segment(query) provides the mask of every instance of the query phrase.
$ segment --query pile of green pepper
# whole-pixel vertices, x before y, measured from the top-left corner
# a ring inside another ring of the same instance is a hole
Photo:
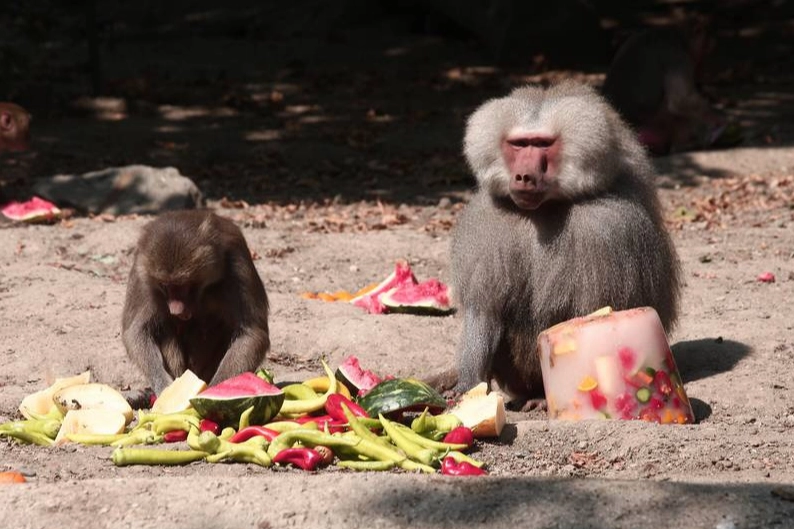
[[[160,414],[140,410],[134,427],[124,433],[112,435],[69,434],[65,437],[70,441],[87,445],[104,445],[113,447],[112,460],[117,466],[134,465],[182,465],[198,461],[247,463],[267,467],[274,465],[290,465],[306,470],[313,470],[335,462],[338,467],[356,470],[386,470],[397,468],[405,470],[452,475],[482,475],[484,463],[464,454],[474,443],[471,430],[462,426],[454,414],[432,416],[426,411],[409,426],[380,414],[377,418],[369,417],[364,409],[343,395],[329,391],[324,395],[293,404],[274,421],[264,425],[250,424],[252,406],[241,415],[237,428],[227,427],[221,430],[218,424],[203,418],[193,409],[178,413]],[[64,417],[52,415],[0,424],[0,435],[13,438],[20,442],[51,447]],[[139,448],[139,445],[186,442],[188,449]],[[331,371],[325,366],[334,391],[337,383]]]
[[[227,461],[250,463],[266,467],[276,464],[289,464],[305,470],[314,470],[334,460],[339,467],[357,470],[388,470],[396,467],[409,471],[434,473],[440,468],[442,473],[451,475],[482,474],[484,464],[463,453],[471,446],[471,442],[446,442],[435,439],[448,432],[435,429],[427,430],[429,423],[459,430],[463,427],[450,416],[435,417],[424,414],[415,420],[411,427],[380,415],[377,419],[366,417],[351,401],[337,394],[325,411],[340,410],[346,422],[345,431],[329,432],[327,423],[322,431],[316,422],[298,422],[294,420],[282,420],[263,425],[249,425],[244,414],[237,429],[228,427],[221,432],[189,413],[156,416],[142,414],[136,427],[126,436],[104,439],[81,437],[72,440],[94,444],[104,440],[117,447],[112,456],[115,465],[147,464],[152,465],[177,465],[202,460],[212,463]],[[167,434],[170,428],[188,432],[186,441],[190,450],[143,449],[126,447],[130,444],[150,442],[152,438],[137,432],[150,432],[154,439]],[[351,412],[355,407],[358,415]]]

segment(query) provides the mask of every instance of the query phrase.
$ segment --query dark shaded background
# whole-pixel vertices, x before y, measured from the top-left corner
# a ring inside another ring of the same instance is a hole
[[[16,101],[33,111],[33,150],[0,159],[0,184],[5,195],[24,195],[31,178],[136,163],[175,167],[198,183],[207,197],[269,202],[380,200],[432,205],[442,197],[455,198],[474,184],[459,151],[465,118],[480,102],[525,82],[547,82],[571,75],[599,85],[616,47],[633,32],[646,27],[674,24],[696,14],[709,16],[718,46],[708,62],[703,86],[715,103],[748,128],[745,145],[776,146],[792,144],[794,8],[783,0],[529,2],[525,1],[429,0],[366,1],[362,0],[266,2],[235,0],[61,2],[53,0],[0,2],[0,99]]]

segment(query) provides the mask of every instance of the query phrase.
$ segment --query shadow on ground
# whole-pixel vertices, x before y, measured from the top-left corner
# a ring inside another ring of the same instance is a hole
[[[741,360],[752,352],[752,348],[748,345],[743,343],[718,337],[719,338],[708,338],[678,342],[671,347],[675,360],[683,381],[688,382],[709,377],[713,375],[731,370]]]
[[[651,520],[687,520],[686,527],[753,527],[762,519],[769,526],[788,523],[794,513],[794,503],[785,499],[790,492],[782,488],[759,483],[732,485],[701,485],[677,483],[643,483],[645,494],[627,493],[623,487],[637,487],[636,483],[616,481],[613,487],[598,487],[594,480],[524,479],[490,479],[483,483],[482,479],[463,478],[447,481],[443,486],[425,487],[421,490],[398,488],[381,501],[368,506],[372,519],[386,519],[397,525],[425,527],[477,526],[508,527],[518,519],[522,520],[521,527],[586,527],[592,529],[605,529],[617,527],[641,527]],[[413,505],[411,510],[397,509],[401,505]]]
[[[559,71],[552,63],[499,66],[480,42],[460,32],[430,30],[425,12],[410,2],[344,2],[320,8],[316,0],[274,4],[236,0],[221,7],[210,1],[98,3],[101,99],[90,99],[81,13],[65,12],[60,26],[31,7],[19,7],[14,28],[50,21],[46,34],[32,33],[29,60],[20,63],[23,73],[6,78],[0,97],[12,97],[34,110],[34,152],[5,168],[0,185],[24,195],[26,180],[62,173],[79,173],[135,163],[175,167],[195,181],[209,198],[243,199],[251,203],[381,200],[394,203],[435,204],[443,197],[457,199],[474,185],[460,150],[466,117],[483,101],[527,82],[545,82],[573,75],[598,85],[607,64],[593,64],[587,72]],[[747,128],[747,145],[771,146],[791,143],[794,102],[786,9],[767,12],[739,4],[714,13],[719,42],[709,89],[725,110]],[[672,16],[668,5],[649,0],[629,5],[614,1],[596,2],[615,44],[632,31]],[[725,176],[691,159],[677,158],[671,169],[685,185],[697,175]],[[710,4],[701,1],[691,7],[712,12]],[[33,46],[46,38],[50,47]]]

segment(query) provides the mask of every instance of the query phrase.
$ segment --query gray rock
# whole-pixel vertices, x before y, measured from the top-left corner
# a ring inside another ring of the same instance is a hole
[[[84,213],[121,215],[122,214],[156,214],[167,210],[196,208],[203,205],[203,198],[199,189],[191,179],[182,175],[174,167],[158,168],[141,165],[133,165],[122,167],[110,168],[78,175],[57,175],[36,181],[32,187],[35,193],[53,202],[60,207],[70,207]]]

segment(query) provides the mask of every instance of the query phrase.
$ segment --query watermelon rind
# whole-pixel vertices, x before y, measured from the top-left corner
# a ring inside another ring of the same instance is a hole
[[[370,416],[375,417],[380,413],[385,415],[399,411],[415,410],[420,411],[428,407],[431,413],[437,413],[444,410],[447,406],[446,400],[434,389],[422,381],[411,378],[397,378],[384,380],[373,388],[364,396],[357,401],[367,412]]]
[[[354,395],[360,396],[369,391],[379,383],[381,382],[381,378],[371,371],[363,369],[360,365],[358,358],[353,355],[349,355],[337,368],[335,375],[337,379],[353,392]]]
[[[391,289],[404,284],[416,284],[417,282],[408,262],[404,260],[397,260],[394,271],[382,281],[374,288],[357,297],[350,300],[349,303],[362,308],[373,314],[381,314],[385,311],[385,307],[380,300],[381,294]]]
[[[201,417],[211,420],[222,426],[237,426],[242,413],[249,408],[254,407],[248,420],[252,424],[264,424],[277,415],[284,402],[285,396],[282,390],[273,385],[266,382],[252,373],[245,373],[210,387],[190,400],[191,404]]]
[[[3,206],[0,210],[4,216],[14,221],[31,223],[49,221],[59,218],[61,214],[61,210],[52,203],[35,196],[25,202],[11,202]]]

